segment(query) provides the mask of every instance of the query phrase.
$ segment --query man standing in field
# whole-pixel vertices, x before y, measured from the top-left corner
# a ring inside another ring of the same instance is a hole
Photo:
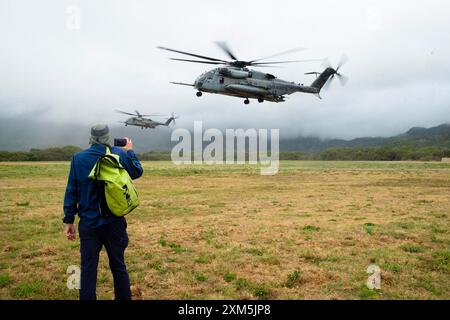
[[[105,202],[100,200],[99,195],[100,191],[95,181],[88,178],[90,172],[101,155],[104,155],[109,144],[109,129],[107,125],[98,124],[92,127],[90,141],[91,147],[74,155],[71,162],[71,166],[64,201],[64,219],[66,237],[71,241],[75,240],[76,234],[74,225],[75,215],[79,215],[79,223],[78,227],[80,238],[81,268],[80,300],[96,300],[96,292],[97,270],[100,251],[104,245],[108,255],[110,268],[113,275],[115,299],[120,300],[131,300],[130,282],[124,259],[124,253],[128,244],[127,223],[124,217],[114,216],[109,210]],[[131,140],[127,138],[127,144],[123,148],[111,147],[111,152],[120,156],[120,162],[127,171],[132,179],[138,178],[144,173],[141,165],[132,149],[133,145]]]

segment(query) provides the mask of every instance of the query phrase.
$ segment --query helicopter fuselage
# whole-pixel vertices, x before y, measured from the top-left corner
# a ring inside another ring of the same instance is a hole
[[[295,60],[285,61],[264,61],[272,58],[301,50],[303,48],[295,48],[262,58],[250,60],[239,60],[232,52],[229,47],[225,42],[215,42],[229,57],[231,61],[206,56],[159,46],[157,48],[171,52],[197,58],[193,59],[169,58],[172,60],[194,63],[200,63],[212,65],[221,65],[224,67],[217,67],[206,72],[201,75],[195,80],[194,84],[178,82],[171,82],[174,84],[187,86],[191,86],[198,90],[196,95],[199,97],[205,92],[238,97],[245,98],[244,103],[249,104],[249,98],[257,99],[260,103],[266,101],[281,102],[285,101],[285,96],[297,92],[315,94],[320,97],[320,91],[330,78],[338,77],[343,85],[346,81],[346,77],[338,72],[339,68],[347,61],[344,55],[338,65],[334,70],[330,64],[322,73],[314,72],[307,72],[308,75],[315,74],[316,78],[309,86],[299,83],[291,82],[279,79],[271,74],[253,70],[246,68],[250,66],[257,67],[272,67],[279,64],[298,62],[320,61],[324,59]]]
[[[318,94],[320,89],[298,83],[282,80],[277,78],[271,74],[253,70],[247,68],[227,67],[220,67],[208,71],[199,76],[195,81],[193,86],[200,92],[212,93],[239,97],[248,99],[251,98],[258,99],[259,103],[265,101],[280,102],[284,102],[284,95],[288,95],[297,92],[303,92],[307,93]]]
[[[125,125],[138,126],[144,128],[154,128],[159,125],[163,125],[164,124],[150,119],[138,117],[131,117],[125,121]]]

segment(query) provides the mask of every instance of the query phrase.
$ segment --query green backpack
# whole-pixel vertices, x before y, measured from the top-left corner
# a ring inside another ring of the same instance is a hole
[[[99,182],[103,182],[104,188],[104,194],[107,205],[109,209],[115,216],[122,217],[134,210],[139,204],[139,196],[130,176],[124,167],[119,163],[120,155],[112,154],[109,147],[106,147],[106,154],[102,155],[96,163],[89,174],[89,178]]]

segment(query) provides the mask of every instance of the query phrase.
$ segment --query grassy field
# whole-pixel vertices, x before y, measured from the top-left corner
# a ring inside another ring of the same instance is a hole
[[[450,205],[450,164],[409,162],[324,162],[286,161],[281,163],[280,173],[275,176],[261,176],[256,166],[175,166],[168,162],[146,162],[144,176],[136,182],[142,198],[141,206],[128,216],[128,231],[130,238],[127,259],[135,299],[450,299],[450,246],[449,227]],[[0,299],[77,299],[77,292],[66,288],[66,267],[79,264],[79,242],[68,242],[63,234],[62,205],[69,163],[0,163]],[[106,253],[102,250],[98,281],[98,296],[102,299],[112,299],[112,277],[108,268]],[[381,290],[370,291],[365,285],[368,275],[365,270],[372,262],[382,269]]]

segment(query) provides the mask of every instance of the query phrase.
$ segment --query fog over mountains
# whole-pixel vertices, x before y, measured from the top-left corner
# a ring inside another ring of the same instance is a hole
[[[90,131],[90,126],[73,123],[48,123],[35,120],[31,117],[15,117],[13,118],[0,118],[1,133],[0,138],[0,150],[7,151],[26,151],[32,148],[46,148],[50,147],[72,145],[84,148],[88,146]],[[415,127],[391,137],[362,137],[354,139],[324,139],[312,136],[300,136],[294,137],[289,134],[283,133],[283,129],[280,129],[280,151],[318,152],[334,147],[357,147],[400,146],[423,147],[431,146],[450,147],[450,124],[441,124],[441,125],[429,128]],[[127,136],[133,139],[136,151],[140,152],[155,151],[169,151],[177,142],[171,142],[172,130],[179,128],[178,124],[172,127],[161,127],[154,129],[142,129],[135,127],[125,127],[120,124],[111,124],[110,129],[110,138]],[[204,123],[203,132],[208,128]],[[186,128],[192,132],[193,126]]]

